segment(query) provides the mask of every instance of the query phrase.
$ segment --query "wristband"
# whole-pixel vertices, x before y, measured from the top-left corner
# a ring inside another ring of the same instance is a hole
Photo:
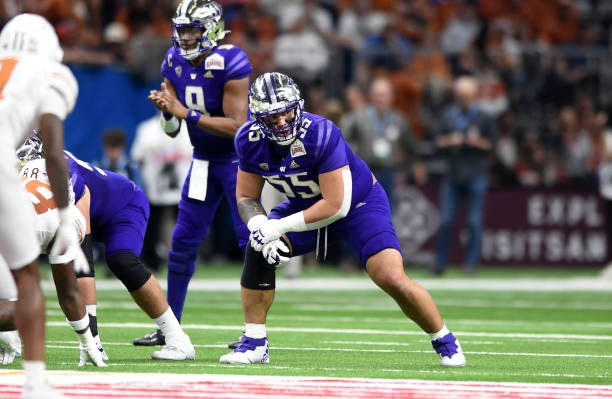
[[[177,118],[173,116],[169,119],[166,119],[164,115],[160,118],[160,124],[163,131],[167,134],[171,134],[177,131],[180,127],[180,122]]]
[[[168,121],[174,117],[175,116],[171,113],[164,111],[162,111],[162,114],[165,120]]]
[[[202,115],[202,113],[198,111],[193,109],[189,109],[187,113],[186,120],[188,126],[193,127],[197,127],[199,121]]]

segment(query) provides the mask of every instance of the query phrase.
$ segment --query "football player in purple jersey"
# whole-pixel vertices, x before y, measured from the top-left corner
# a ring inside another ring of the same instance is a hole
[[[105,244],[105,256],[108,267],[127,289],[134,300],[166,335],[166,345],[159,350],[152,353],[152,358],[159,360],[191,360],[195,358],[195,350],[188,336],[184,332],[169,305],[157,280],[145,266],[139,257],[142,247],[149,214],[149,205],[144,191],[125,176],[93,166],[77,158],[69,152],[65,152],[77,206],[85,218],[86,224],[85,238],[83,242],[86,254],[90,256],[91,240]],[[93,267],[89,273],[77,273],[79,288],[83,294],[87,310],[90,315],[90,327],[94,336],[98,336],[95,312],[90,312],[95,304],[95,285]]]
[[[162,63],[161,70],[163,78],[161,89],[152,91],[148,98],[162,111],[161,124],[164,131],[172,137],[177,135],[182,122],[187,123],[190,140],[193,147],[193,161],[183,187],[181,199],[178,206],[178,217],[172,236],[172,244],[168,262],[168,301],[177,318],[181,319],[189,282],[193,275],[199,247],[223,198],[228,202],[238,242],[242,249],[247,245],[249,232],[238,214],[235,198],[235,192],[238,158],[233,145],[233,138],[237,130],[247,119],[247,99],[250,75],[252,68],[245,52],[239,46],[218,44],[226,35],[221,7],[217,2],[204,0],[183,0],[179,4],[172,19],[173,33],[173,45],[168,51]],[[134,345],[158,345],[164,343],[164,337],[159,331],[155,331],[134,341]]]
[[[275,269],[289,260],[290,256],[300,255],[314,250],[324,254],[328,242],[343,240],[360,256],[361,264],[372,280],[395,300],[403,312],[428,334],[442,366],[464,366],[465,358],[458,341],[445,325],[431,296],[425,289],[405,274],[400,246],[392,223],[388,198],[365,162],[353,153],[335,124],[326,118],[303,111],[304,103],[298,88],[290,77],[273,71],[260,76],[252,84],[249,93],[249,108],[253,119],[242,126],[236,135],[235,144],[240,159],[237,180],[237,199],[240,215],[251,232],[241,280],[245,330],[240,347],[220,358],[220,363],[269,363],[269,351],[265,323],[268,311],[273,301],[275,286]],[[260,203],[260,196],[265,180],[288,197],[267,215]]]

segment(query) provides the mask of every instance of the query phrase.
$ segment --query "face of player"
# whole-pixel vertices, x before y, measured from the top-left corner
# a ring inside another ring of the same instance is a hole
[[[284,128],[283,127],[291,125],[294,120],[296,115],[296,109],[292,109],[282,113],[277,114],[267,117],[261,119],[263,123],[270,128],[275,130]]]
[[[201,38],[203,32],[202,28],[200,28],[193,26],[184,26],[177,28],[181,45],[184,50],[193,50],[198,46],[198,42]]]
[[[270,132],[279,142],[284,142],[294,135],[294,124],[297,112],[295,108],[293,108],[285,112],[276,114],[266,117],[260,119],[260,123],[262,123],[268,128]]]

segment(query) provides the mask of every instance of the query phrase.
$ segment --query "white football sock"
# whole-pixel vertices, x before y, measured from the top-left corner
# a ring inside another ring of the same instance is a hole
[[[434,341],[450,333],[450,332],[444,324],[442,328],[440,331],[439,331],[435,333],[429,334],[431,340]]]
[[[44,373],[45,369],[45,365],[44,361],[27,361],[26,359],[23,363],[23,367],[25,372],[25,385],[32,387],[38,387],[43,386],[47,384]]]
[[[160,316],[154,319],[157,326],[162,332],[166,336],[173,333],[184,333],[171,308],[170,307]]]
[[[89,331],[89,317],[87,312],[83,318],[79,320],[73,321],[68,320],[69,325],[71,326],[74,331],[78,333],[79,332],[86,329]]]
[[[97,308],[96,304],[91,304],[93,305],[86,305],[86,312],[90,315],[94,317],[98,316],[97,315]]]
[[[257,339],[264,338],[267,336],[266,332],[266,328],[265,324],[247,323],[245,323],[245,331],[244,335],[248,337]]]

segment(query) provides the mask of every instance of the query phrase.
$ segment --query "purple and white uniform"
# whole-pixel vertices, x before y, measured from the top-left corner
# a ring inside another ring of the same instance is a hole
[[[352,192],[350,209],[347,216],[321,229],[303,232],[287,232],[293,248],[293,255],[301,255],[316,249],[324,256],[327,242],[344,240],[360,258],[363,267],[368,258],[386,248],[401,249],[391,220],[389,203],[384,191],[378,183],[373,183],[373,176],[367,164],[352,152],[337,126],[327,119],[318,115],[304,112],[300,131],[296,139],[290,146],[284,147],[272,143],[266,139],[257,124],[251,121],[242,126],[236,135],[235,144],[240,160],[239,166],[243,171],[261,175],[267,182],[286,195],[288,199],[275,207],[268,216],[273,219],[278,219],[306,209],[322,198],[320,192],[318,176],[323,173],[333,171],[348,165],[352,175]]]
[[[177,318],[181,318],[188,284],[194,272],[198,249],[205,236],[223,197],[227,199],[233,220],[234,227],[239,245],[244,248],[248,242],[249,232],[239,216],[236,203],[236,179],[238,160],[232,139],[216,136],[194,126],[188,126],[189,137],[193,148],[193,161],[183,187],[179,208],[177,222],[172,235],[172,247],[169,255],[168,268],[168,300]],[[193,66],[172,47],[168,50],[161,67],[162,76],[171,82],[181,103],[190,108],[211,116],[223,116],[223,104],[224,86],[228,81],[242,79],[250,75],[252,68],[246,54],[241,48],[231,45],[222,45],[213,48],[205,59],[198,66]]]
[[[69,172],[76,202],[84,195],[86,185],[91,194],[90,205],[90,218],[92,238],[96,241],[104,243],[106,247],[106,259],[121,251],[128,251],[140,255],[149,215],[149,204],[144,191],[125,176],[93,166],[77,158],[66,150],[65,155],[68,164]]]

